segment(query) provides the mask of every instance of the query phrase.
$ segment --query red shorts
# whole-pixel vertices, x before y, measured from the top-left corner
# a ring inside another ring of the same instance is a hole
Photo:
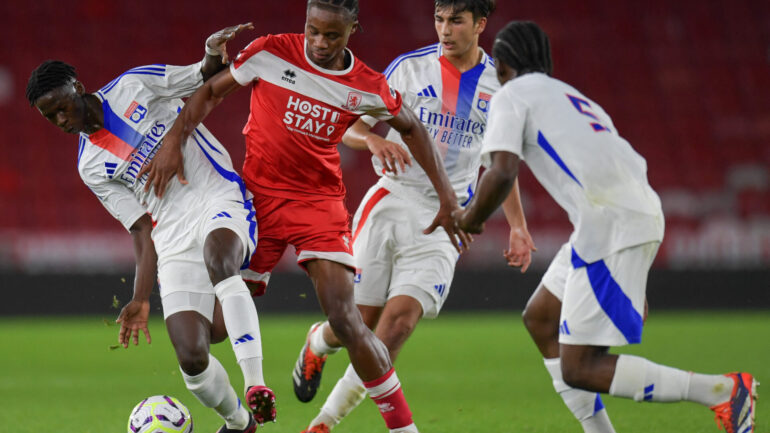
[[[316,259],[323,259],[340,263],[349,268],[355,269],[352,252],[350,217],[342,199],[300,200],[275,197],[255,194],[254,199],[258,229],[257,248],[251,259],[248,269],[241,272],[244,280],[259,284],[264,288],[267,284],[272,270],[281,258],[289,243],[296,248],[297,263],[304,267],[302,263]]]

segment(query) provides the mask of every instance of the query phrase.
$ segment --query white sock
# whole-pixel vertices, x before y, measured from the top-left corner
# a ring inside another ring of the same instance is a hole
[[[692,401],[688,396],[691,374],[685,371],[670,367],[657,364],[643,358],[631,355],[620,355],[618,358],[612,383],[609,391],[611,395],[633,399],[637,401],[671,402],[687,400]]]
[[[327,343],[323,337],[324,331],[330,324],[327,322],[323,322],[310,336],[310,348],[315,355],[321,356],[326,355],[333,354],[339,351],[342,347],[335,347],[331,346]]]
[[[734,382],[731,378],[723,375],[708,375],[696,373],[690,373],[690,380],[688,392],[688,400],[710,407],[723,403],[729,400],[731,396]]]
[[[310,427],[318,425],[322,423],[326,424],[330,429],[335,426],[366,398],[366,389],[351,364],[349,364],[342,378],[341,377],[327,398],[318,415],[310,423]]]
[[[216,358],[209,354],[209,365],[203,372],[195,376],[191,376],[182,371],[182,375],[188,389],[200,401],[203,406],[212,408],[224,419],[228,429],[244,429],[249,423],[250,414],[242,405],[230,383],[226,370]]]
[[[598,393],[572,388],[564,382],[562,376],[560,358],[554,358],[550,359],[544,359],[545,366],[552,378],[554,388],[561,397],[566,405],[581,424],[585,433],[615,433],[614,429]]]
[[[215,286],[216,295],[222,306],[222,310],[226,328],[238,363],[244,376],[244,389],[256,385],[265,385],[262,366],[262,354],[261,337],[257,312],[247,287],[240,275],[236,275],[222,281]]]

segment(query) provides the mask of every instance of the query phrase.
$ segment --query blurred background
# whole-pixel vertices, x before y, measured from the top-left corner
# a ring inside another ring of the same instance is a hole
[[[667,232],[650,276],[648,294],[651,308],[770,308],[770,4],[767,0],[703,1],[500,0],[480,43],[489,52],[496,31],[510,20],[535,20],[551,37],[555,69],[554,76],[575,86],[606,109],[619,131],[647,161],[649,182],[662,198]],[[0,200],[0,315],[102,312],[130,299],[134,254],[129,236],[81,182],[76,170],[77,137],[67,135],[46,122],[26,101],[24,93],[29,72],[46,59],[59,59],[74,65],[88,92],[94,92],[128,68],[151,63],[188,64],[201,60],[205,37],[222,27],[252,20],[257,29],[240,37],[228,47],[232,57],[254,37],[269,33],[303,32],[305,0],[209,2],[198,1],[8,0],[0,5]],[[529,227],[538,248],[532,269],[523,275],[505,267],[501,254],[507,243],[507,225],[499,213],[460,261],[446,309],[521,309],[558,247],[568,239],[571,227],[564,213],[524,168],[520,181]],[[349,41],[353,52],[376,70],[384,70],[395,56],[436,42],[432,0],[398,0],[382,1],[361,0],[360,30]],[[297,265],[290,248],[276,271],[267,294],[256,301],[263,311],[318,311],[311,284]],[[248,89],[231,96],[204,122],[229,150],[238,170],[245,154],[241,130],[248,115]],[[376,180],[368,154],[341,147],[349,211],[354,212],[365,192]]]

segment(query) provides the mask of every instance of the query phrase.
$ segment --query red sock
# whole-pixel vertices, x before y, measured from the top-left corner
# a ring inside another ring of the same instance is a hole
[[[368,393],[379,409],[383,417],[388,428],[393,429],[405,427],[413,423],[412,419],[412,415],[401,388],[400,382],[393,368],[391,368],[384,376],[369,382],[363,382],[366,388]]]

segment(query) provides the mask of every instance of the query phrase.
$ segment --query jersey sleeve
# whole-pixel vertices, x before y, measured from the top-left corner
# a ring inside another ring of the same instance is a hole
[[[387,121],[398,115],[402,107],[403,103],[400,93],[394,88],[389,85],[382,75],[380,82],[378,93],[382,102],[382,104],[367,110],[366,115],[370,116],[380,121]]]
[[[524,130],[527,113],[526,105],[522,101],[518,100],[508,88],[507,92],[503,90],[497,92],[491,99],[486,132],[483,139],[481,154],[482,164],[486,167],[491,166],[491,153],[499,151],[504,151],[512,153],[523,159]]]
[[[81,163],[79,169],[82,180],[97,197],[110,214],[122,224],[126,230],[129,230],[136,221],[147,212],[145,208],[141,206],[136,197],[126,186],[120,184],[98,176],[94,172],[96,169],[95,164],[91,164],[87,161]]]
[[[124,79],[135,81],[148,88],[155,94],[161,97],[180,98],[188,97],[203,84],[203,77],[201,71],[202,61],[194,64],[185,66],[164,65],[162,66],[155,65],[136,69],[154,68],[152,70],[148,69],[146,73],[135,73],[126,75]]]
[[[262,66],[255,55],[266,48],[268,44],[272,43],[274,36],[270,35],[256,39],[238,53],[235,59],[230,66],[230,71],[233,77],[240,85],[245,86],[249,84],[260,76]]]

